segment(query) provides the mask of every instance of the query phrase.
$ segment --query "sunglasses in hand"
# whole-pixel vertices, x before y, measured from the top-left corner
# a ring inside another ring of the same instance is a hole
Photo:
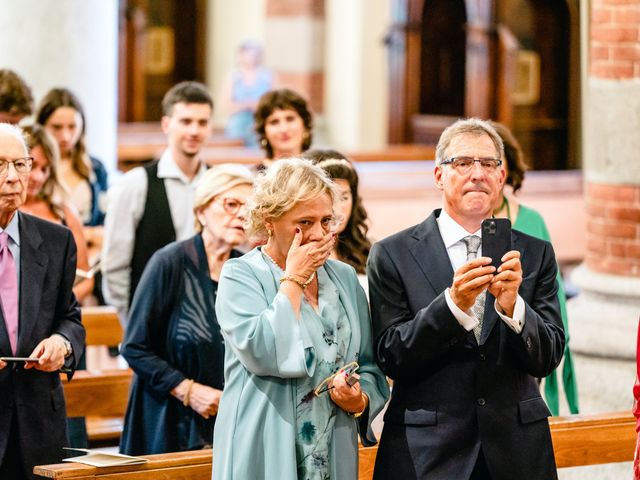
[[[352,386],[359,381],[360,376],[356,373],[359,368],[359,364],[356,362],[351,362],[343,367],[333,374],[323,380],[314,390],[315,396],[319,396],[324,393],[335,387],[332,384],[333,379],[338,375],[342,373],[346,373],[346,383],[350,386]]]

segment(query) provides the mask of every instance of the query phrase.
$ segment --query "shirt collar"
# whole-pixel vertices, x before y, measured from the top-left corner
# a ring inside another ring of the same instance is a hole
[[[19,221],[19,215],[17,211],[16,211],[11,220],[5,229],[0,228],[0,233],[5,232],[7,233],[10,239],[12,239],[15,244],[19,246],[20,244]]]
[[[443,209],[442,209],[438,219],[438,225],[445,247],[448,249],[455,244],[471,234],[460,225]],[[472,234],[481,237],[481,228]]]
[[[192,180],[187,177],[178,166],[174,160],[169,149],[166,149],[162,155],[158,163],[158,168],[157,172],[158,178],[172,178],[177,179],[187,185],[199,180],[206,170],[206,166],[200,161],[198,170],[195,176]]]

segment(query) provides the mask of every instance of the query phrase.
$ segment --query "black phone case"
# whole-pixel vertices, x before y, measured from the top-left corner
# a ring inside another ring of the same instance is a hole
[[[482,221],[482,256],[491,258],[493,266],[497,269],[501,264],[501,259],[508,251],[512,250],[511,233],[511,223],[509,219],[505,218],[489,218]]]

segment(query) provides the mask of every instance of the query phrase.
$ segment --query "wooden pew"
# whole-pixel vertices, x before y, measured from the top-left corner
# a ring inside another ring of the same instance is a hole
[[[123,339],[124,333],[123,329],[120,323],[116,309],[110,306],[95,306],[91,307],[82,307],[81,311],[82,321],[86,331],[86,346],[115,346],[121,343]]]
[[[63,385],[68,416],[83,416],[87,417],[96,416],[118,417],[123,418],[126,410],[129,388],[133,373],[129,368],[119,370],[112,370],[95,373],[84,370],[77,371],[71,381],[66,381],[66,375],[62,374]]]
[[[106,467],[98,468],[76,463],[65,463],[53,465],[37,466],[33,469],[35,474],[45,478],[56,479],[91,480],[103,479],[107,480],[136,480],[145,478],[152,479],[175,480],[210,480],[212,467],[212,451],[210,449],[190,452],[179,452],[168,454],[151,455],[144,457],[149,459],[149,463],[132,466]]]
[[[635,419],[630,412],[616,412],[607,414],[585,415],[550,418],[550,424],[557,464],[558,468],[628,461],[632,461],[635,444]],[[194,452],[184,452],[145,456],[150,461],[143,465],[120,467],[97,468],[72,463],[38,466],[34,468],[34,473],[46,478],[59,479],[95,479],[106,478],[110,480],[148,478],[176,479],[181,478],[210,479],[212,464],[212,450],[201,450]],[[377,447],[359,448],[359,480],[371,480]]]
[[[67,413],[69,417],[80,416],[85,417],[90,445],[114,445],[118,443],[122,432],[132,374],[131,369],[107,370],[95,370],[78,370],[70,383],[66,379],[66,375],[61,376],[66,399]],[[115,308],[108,306],[97,306],[93,307],[82,307],[81,312],[83,324],[86,330],[86,347],[116,346],[122,342],[124,333]]]

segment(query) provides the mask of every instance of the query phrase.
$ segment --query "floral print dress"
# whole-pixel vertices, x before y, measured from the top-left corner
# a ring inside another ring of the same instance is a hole
[[[300,321],[305,323],[313,342],[317,361],[314,376],[297,378],[296,391],[296,455],[298,480],[329,480],[331,469],[330,449],[337,406],[331,401],[328,390],[316,397],[313,390],[326,378],[336,372],[346,364],[345,358],[351,337],[351,331],[346,312],[341,304],[337,289],[323,268],[317,271],[319,288],[318,295],[318,312],[310,304],[303,300]]]

